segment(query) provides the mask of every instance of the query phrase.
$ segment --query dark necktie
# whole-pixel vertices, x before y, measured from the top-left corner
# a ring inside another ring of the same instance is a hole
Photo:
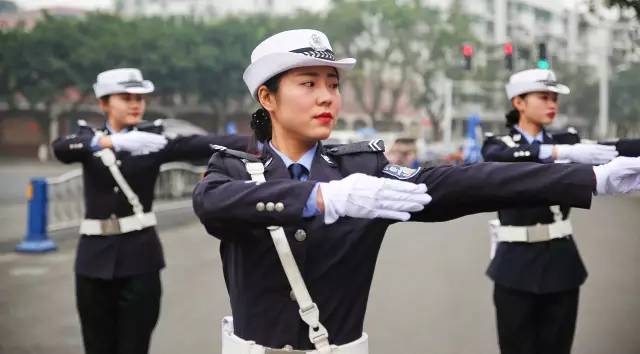
[[[288,168],[292,179],[301,180],[308,175],[308,171],[307,171],[306,167],[301,164],[297,163],[292,163]]]
[[[535,140],[529,145],[541,145],[541,142],[539,140]]]

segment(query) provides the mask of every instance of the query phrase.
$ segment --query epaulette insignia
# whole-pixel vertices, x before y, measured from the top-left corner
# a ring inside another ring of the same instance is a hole
[[[370,141],[365,141],[348,144],[329,146],[326,151],[328,153],[336,156],[356,153],[367,152],[385,152],[384,142],[380,139],[375,139]]]
[[[508,135],[507,135],[505,136],[500,137],[500,140],[509,147],[512,148],[517,147],[520,145],[516,143],[512,137]]]

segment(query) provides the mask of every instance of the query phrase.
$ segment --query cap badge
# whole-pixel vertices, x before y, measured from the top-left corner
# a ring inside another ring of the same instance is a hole
[[[310,42],[310,46],[313,50],[318,51],[323,51],[327,49],[327,48],[323,43],[319,35],[314,33],[311,36]]]

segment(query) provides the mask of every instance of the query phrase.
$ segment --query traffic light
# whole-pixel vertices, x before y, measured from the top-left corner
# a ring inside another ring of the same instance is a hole
[[[462,47],[462,53],[464,57],[465,63],[465,69],[467,70],[471,70],[472,66],[473,47],[472,46],[468,44],[464,44]]]
[[[538,44],[538,56],[537,67],[541,69],[549,69],[550,65],[547,56],[547,51],[546,44],[542,42]]]
[[[512,43],[508,42],[503,45],[503,49],[505,58],[505,65],[507,70],[509,71],[513,71],[513,48]]]

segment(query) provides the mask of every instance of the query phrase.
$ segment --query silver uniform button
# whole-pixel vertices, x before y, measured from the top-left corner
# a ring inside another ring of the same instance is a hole
[[[291,290],[289,294],[289,296],[292,301],[296,301],[296,299],[295,294],[293,290]]]
[[[119,187],[118,186],[114,186],[113,191],[115,192],[113,193],[118,193],[119,191]]]
[[[122,164],[123,163],[119,160],[116,160],[116,162],[117,166],[121,166]]]
[[[256,210],[259,212],[261,212],[265,210],[265,204],[262,202],[258,202],[256,205]]]
[[[298,229],[295,233],[294,236],[297,241],[302,242],[306,240],[307,236],[306,232],[302,229]]]
[[[278,212],[282,212],[284,209],[284,204],[281,202],[279,202],[275,204],[275,210]]]
[[[266,210],[270,212],[274,211],[275,207],[275,204],[272,202],[268,202],[266,205]]]

